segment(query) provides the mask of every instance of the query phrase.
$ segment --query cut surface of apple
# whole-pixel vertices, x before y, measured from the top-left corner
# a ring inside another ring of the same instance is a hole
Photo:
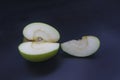
[[[57,42],[59,40],[60,36],[59,32],[53,27],[47,24],[39,22],[35,22],[35,23],[28,24],[23,30],[23,34],[26,39],[31,40],[40,40],[38,39],[43,40],[49,42]]]
[[[23,39],[23,43],[21,43],[18,47],[19,51],[23,58],[25,58],[27,60],[34,62],[39,62],[47,60],[50,58],[51,58],[57,54],[59,47],[59,43],[56,42],[59,40],[60,36],[59,32],[53,27],[47,24],[39,22],[35,22],[35,23],[28,24],[23,30],[23,34],[24,38]]]
[[[46,43],[32,42],[25,42],[21,44],[20,44],[18,48],[21,53],[22,56],[26,59],[33,62],[37,62],[46,60],[56,55],[57,52],[59,48],[59,43]]]
[[[89,56],[93,54],[99,49],[100,45],[100,41],[97,37],[93,36],[83,36],[82,39],[76,40],[72,40],[62,43],[61,46],[62,50],[67,53],[73,56],[80,57],[85,57]]]

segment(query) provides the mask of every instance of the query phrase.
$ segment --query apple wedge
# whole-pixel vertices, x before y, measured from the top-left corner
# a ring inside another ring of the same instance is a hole
[[[59,40],[60,36],[59,32],[53,27],[47,24],[39,22],[35,22],[37,23],[32,23],[27,25],[23,30],[23,34],[24,38],[23,39],[23,43],[21,43],[18,47],[18,49],[23,58],[25,58],[27,60],[34,62],[39,62],[47,60],[51,58],[57,54],[59,47],[60,46],[59,43],[56,42]]]
[[[19,50],[21,54],[23,57],[24,58],[27,60],[34,62],[38,62],[47,60],[52,57],[55,56],[59,48],[59,43],[46,43],[32,42],[26,42],[19,45]]]
[[[46,41],[47,42],[56,42],[60,39],[60,35],[58,31],[53,27],[47,24],[39,22],[35,22],[37,23],[32,23],[27,25],[23,30],[23,34],[26,39],[35,41],[42,40]]]
[[[62,50],[67,53],[73,56],[80,57],[85,57],[89,56],[93,54],[99,49],[100,45],[100,41],[97,37],[93,36],[83,36],[82,39],[78,40],[72,40],[62,43],[61,46]]]

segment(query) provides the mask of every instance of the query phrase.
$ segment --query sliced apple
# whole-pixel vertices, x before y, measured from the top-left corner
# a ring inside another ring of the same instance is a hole
[[[54,43],[57,42],[59,40],[60,36],[59,32],[53,27],[47,24],[39,22],[35,22],[37,23],[32,23],[27,25],[23,30],[23,34],[24,38],[23,39],[23,43],[21,43],[18,47],[19,50],[21,55],[23,55],[21,56],[27,60],[34,62],[39,62],[47,60],[50,58],[51,58],[57,54],[59,47],[59,43]]]
[[[38,62],[47,60],[52,57],[55,56],[59,48],[59,43],[46,43],[32,42],[26,42],[21,44],[20,43],[19,47],[18,47],[20,52],[23,57],[24,58],[30,61],[34,62]]]
[[[35,22],[37,23],[32,23],[26,26],[23,30],[23,34],[26,39],[31,40],[40,40],[38,39],[43,40],[49,42],[57,42],[59,40],[60,36],[59,32],[54,28],[51,26],[47,24],[39,22]]]
[[[83,36],[82,39],[78,40],[72,40],[62,43],[61,46],[62,50],[67,53],[74,56],[79,57],[85,57],[89,56],[93,54],[97,51],[100,46],[100,42],[98,38],[94,36]]]

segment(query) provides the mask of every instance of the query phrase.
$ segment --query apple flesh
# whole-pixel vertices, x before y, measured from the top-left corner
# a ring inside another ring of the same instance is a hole
[[[26,39],[35,41],[36,40],[41,39],[47,42],[56,42],[60,39],[60,35],[58,31],[54,28],[51,26],[47,24],[38,22],[39,23],[35,22],[37,23],[32,23],[26,26],[23,31],[23,34]]]
[[[24,59],[25,58],[27,60],[34,62],[38,62],[48,60],[48,59],[53,57],[54,56],[55,56],[58,51],[59,47],[59,43],[46,43],[32,42],[27,42],[20,44],[19,47],[18,46],[20,52]]]
[[[35,62],[39,62],[47,60],[51,58],[57,54],[59,47],[59,43],[56,42],[59,40],[60,36],[59,32],[53,27],[47,24],[39,22],[35,22],[37,23],[32,23],[27,25],[23,30],[23,34],[24,38],[23,39],[23,43],[21,43],[18,47],[18,49],[23,58],[29,61]]]
[[[97,37],[93,36],[83,36],[82,39],[78,40],[72,40],[62,43],[61,46],[62,50],[67,53],[73,56],[80,57],[85,57],[89,56],[93,54],[99,49],[100,45],[100,41]]]

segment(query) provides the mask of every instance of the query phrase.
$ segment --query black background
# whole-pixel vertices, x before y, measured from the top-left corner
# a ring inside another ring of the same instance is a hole
[[[116,0],[82,0],[46,0],[32,1],[28,0],[30,1],[5,1],[0,3],[0,80],[120,80],[120,26],[120,2]],[[33,63],[25,60],[19,55],[18,48],[17,50],[18,46],[22,41],[23,35],[22,36],[22,31],[25,26],[32,22],[42,22],[47,23],[53,26],[57,29],[58,29],[61,35],[60,43],[68,40],[81,38],[84,35],[92,35],[96,36],[100,39],[101,43],[100,49],[97,51],[95,55],[85,58],[78,58],[70,56],[66,54],[61,50],[59,50],[59,53],[53,58],[48,61],[40,63]]]

